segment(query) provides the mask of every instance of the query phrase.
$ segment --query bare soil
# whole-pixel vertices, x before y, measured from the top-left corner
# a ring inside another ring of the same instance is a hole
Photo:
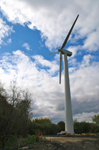
[[[99,138],[94,138],[78,137],[43,137],[43,140],[37,144],[35,144],[33,150],[99,150]]]

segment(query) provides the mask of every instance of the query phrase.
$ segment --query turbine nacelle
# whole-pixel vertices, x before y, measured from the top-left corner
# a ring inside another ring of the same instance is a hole
[[[63,54],[68,54],[66,55],[70,57],[72,54],[73,53],[69,51],[64,49],[58,49],[58,52],[61,52]]]

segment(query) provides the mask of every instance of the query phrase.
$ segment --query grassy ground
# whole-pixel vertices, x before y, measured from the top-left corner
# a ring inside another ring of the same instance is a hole
[[[21,138],[23,137],[18,138],[14,136],[11,136],[7,142],[4,148],[5,149],[10,149],[8,150],[16,149],[17,150],[17,149],[28,145],[30,150],[33,146],[31,145],[34,144],[35,144],[42,140],[42,139],[35,135],[29,135],[25,138]]]

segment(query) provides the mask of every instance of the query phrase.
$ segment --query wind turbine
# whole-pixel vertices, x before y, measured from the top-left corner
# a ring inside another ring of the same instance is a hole
[[[68,40],[70,35],[77,20],[79,16],[78,14],[68,34],[63,43],[61,48],[56,51],[52,53],[49,54],[53,54],[59,52],[60,52],[60,59],[59,74],[59,84],[61,84],[61,77],[62,61],[62,55],[64,55],[64,77],[65,93],[65,130],[67,133],[74,134],[73,121],[72,113],[71,100],[70,88],[69,81],[68,66],[67,56],[69,56],[69,58],[72,54],[73,53],[67,50],[63,49],[65,46]]]

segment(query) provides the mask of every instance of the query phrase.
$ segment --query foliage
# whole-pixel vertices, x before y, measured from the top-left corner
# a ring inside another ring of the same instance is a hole
[[[30,145],[37,142],[37,136],[35,135],[28,135],[28,136],[24,138],[20,137],[18,138],[14,136],[10,137],[6,143],[6,144],[4,148],[6,149],[10,148],[8,149],[12,149],[13,146],[19,148],[17,147],[21,147],[25,145],[29,145],[29,149],[33,148],[33,145]],[[40,140],[41,140],[38,136],[40,142]]]
[[[93,123],[85,122],[86,121],[80,122],[79,123],[76,119],[74,122],[74,132],[78,134],[85,133],[99,133],[99,126]]]
[[[36,142],[36,135],[28,135],[27,138],[27,144],[31,144]]]
[[[61,131],[65,131],[65,123],[62,121],[60,121],[60,123],[59,121],[57,125],[59,126],[59,130]]]
[[[59,133],[57,132],[65,131],[65,123],[62,121],[58,122],[57,124],[49,123],[46,124],[42,123],[37,123],[36,121],[32,121],[31,123],[31,127],[29,128],[32,129],[28,131],[30,131],[29,134],[35,134],[35,132],[42,132],[43,135],[51,135]],[[99,126],[97,124],[93,123],[85,122],[86,121],[80,122],[79,123],[76,119],[74,122],[74,132],[78,134],[85,133],[99,133]]]
[[[17,91],[15,91],[15,85],[13,90],[12,88],[12,93],[14,94],[8,95],[2,86],[0,84],[0,146],[3,147],[4,147],[7,141],[8,140],[9,140],[11,136],[23,136],[25,137],[28,133],[29,117],[30,100],[29,96],[27,92],[25,93],[26,92],[21,93],[17,93]],[[21,96],[21,97],[19,96],[20,94]]]
[[[33,149],[35,147],[33,145],[29,145],[29,149]]]
[[[50,119],[49,121],[49,118],[39,118],[41,119],[36,118],[32,121],[40,124],[51,124],[52,123]]]
[[[92,121],[96,123],[98,126],[99,124],[99,114],[96,115],[95,114],[92,118]]]
[[[12,148],[14,146],[12,145],[17,146],[18,138],[17,137],[12,135],[13,136],[10,136],[6,143],[5,148]]]
[[[18,139],[17,137],[16,145],[19,147],[21,147],[26,144],[27,140],[26,138],[20,137]]]
[[[57,124],[53,124],[49,119],[41,118],[40,122],[39,120],[38,122],[39,118],[37,121],[37,118],[35,122],[34,119],[31,124],[30,122],[30,127],[29,134],[35,134],[35,132],[42,132],[43,136],[44,135],[57,134],[55,133],[59,132],[59,126]],[[42,122],[44,119],[45,123]]]

